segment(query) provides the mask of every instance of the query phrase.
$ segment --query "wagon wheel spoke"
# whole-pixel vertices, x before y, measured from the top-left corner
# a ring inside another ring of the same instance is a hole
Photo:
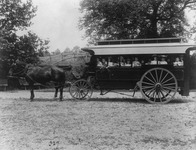
[[[174,97],[173,96],[172,94],[171,96],[171,91],[163,89],[163,91],[167,94],[165,96],[169,97],[168,96]]]
[[[164,79],[167,77],[168,73],[166,73],[162,80],[159,82],[163,83]]]
[[[155,82],[151,80],[151,79],[146,76],[144,77],[147,79],[149,79],[147,80],[154,84]]]
[[[162,99],[159,91],[158,96],[159,99],[161,103],[162,101]]]
[[[83,99],[88,93],[88,90],[85,91],[87,92],[83,91],[81,93]]]
[[[175,88],[175,83],[169,83],[167,84],[163,84],[161,85],[166,86],[173,85]]]
[[[146,89],[151,89],[155,86],[151,85],[153,86],[144,86],[142,87],[144,91]]]
[[[151,85],[153,86],[154,84],[147,82],[143,81],[144,84]]]
[[[160,91],[160,92],[163,98],[165,97],[164,92],[163,94],[163,90]]]
[[[155,92],[156,91],[153,91],[152,96],[153,101],[155,102],[155,97],[156,99],[155,95],[156,97]]]
[[[143,91],[145,91],[145,93],[149,92],[149,95],[153,90],[154,92],[154,88],[151,88]]]
[[[170,101],[175,95],[177,91],[177,81],[175,77],[169,70],[162,68],[155,68],[148,70],[142,77],[140,81],[141,83],[141,85],[140,90],[143,96],[148,102],[153,103],[166,103]]]
[[[156,79],[154,77],[151,72],[149,72],[151,76],[154,81],[154,83],[156,83]]]
[[[78,98],[79,93],[76,91],[74,95],[73,93],[72,96]]]
[[[160,83],[164,84],[168,82],[168,81],[173,80],[173,77],[170,77],[170,78],[163,82]]]
[[[167,87],[163,87],[163,89],[167,89],[166,90],[175,92],[175,89]]]
[[[160,81],[159,80],[157,72],[157,70],[155,70],[155,72],[156,82]]]
[[[159,77],[159,80],[157,81],[161,82],[163,70],[162,69]]]

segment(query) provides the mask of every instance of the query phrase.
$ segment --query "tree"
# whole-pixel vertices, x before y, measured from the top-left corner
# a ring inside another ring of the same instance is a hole
[[[84,15],[79,22],[79,27],[81,30],[85,29],[85,37],[89,37],[91,42],[102,39],[118,39],[141,38],[148,38],[167,37],[171,37],[180,36],[184,35],[186,31],[187,21],[185,17],[184,10],[187,8],[193,9],[196,5],[196,0],[130,0],[83,0],[80,4],[80,10]]]
[[[20,29],[21,30],[26,29],[26,27],[29,27],[32,23],[31,24],[31,20],[35,15],[35,11],[36,13],[37,8],[32,5],[32,0],[27,0],[26,3],[21,1],[22,0],[0,0],[0,30],[4,30],[4,32],[11,33],[9,32],[14,32]]]
[[[61,54],[61,51],[57,48],[53,53],[52,51],[53,55],[55,55]]]
[[[17,31],[26,29],[32,24],[31,20],[35,15],[37,8],[33,6],[32,1],[33,0],[0,0],[0,67],[3,68],[3,71],[0,71],[0,75],[4,70],[4,76],[8,72],[9,66],[18,59],[20,59],[28,63],[37,63],[38,61],[38,56],[43,56],[43,54],[48,48],[47,44],[48,46],[49,41],[40,39],[37,35],[29,31],[26,35],[20,36],[17,35]]]
[[[63,51],[63,53],[67,53],[71,51],[69,47],[65,47],[67,48]]]
[[[73,52],[78,53],[80,51],[80,47],[78,46],[74,46],[72,50]]]
[[[38,37],[35,33],[30,32],[29,31],[27,35],[20,36],[18,41],[15,44],[15,49],[13,50],[17,51],[17,53],[18,55],[15,54],[16,57],[17,55],[17,59],[20,59],[27,63],[35,63],[39,62],[39,56],[44,56],[45,53],[48,53],[47,49],[49,48],[48,45],[49,41],[47,40],[43,40]]]

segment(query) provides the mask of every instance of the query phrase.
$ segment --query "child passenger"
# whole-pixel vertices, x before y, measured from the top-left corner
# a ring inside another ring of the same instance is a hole
[[[161,59],[161,61],[157,62],[162,65],[167,64],[168,64],[167,61],[166,62],[164,55]]]
[[[157,63],[157,57],[155,56],[154,55],[153,59],[150,64],[152,65],[156,65]]]
[[[126,61],[125,66],[131,66],[131,62],[130,59],[127,59],[127,63]]]
[[[132,63],[133,68],[134,67],[138,67],[141,66],[141,63],[139,62],[137,57],[136,56],[133,62]]]
[[[97,60],[97,65],[98,67],[102,67],[102,63],[99,59],[98,57]]]
[[[178,56],[175,60],[176,61],[172,64],[175,66],[183,66],[183,62],[181,61],[180,60]]]
[[[113,62],[111,61],[111,57],[108,57],[108,67],[112,67],[113,66]]]

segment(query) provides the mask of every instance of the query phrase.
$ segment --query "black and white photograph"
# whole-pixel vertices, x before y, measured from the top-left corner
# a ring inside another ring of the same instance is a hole
[[[0,0],[0,150],[196,150],[196,0]]]

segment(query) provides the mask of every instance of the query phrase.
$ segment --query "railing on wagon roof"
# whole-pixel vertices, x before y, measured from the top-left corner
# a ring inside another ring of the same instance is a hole
[[[143,44],[158,43],[182,43],[186,42],[186,39],[181,37],[177,38],[157,38],[141,39],[131,39],[115,40],[102,40],[97,42],[97,45],[114,45],[129,44]]]

